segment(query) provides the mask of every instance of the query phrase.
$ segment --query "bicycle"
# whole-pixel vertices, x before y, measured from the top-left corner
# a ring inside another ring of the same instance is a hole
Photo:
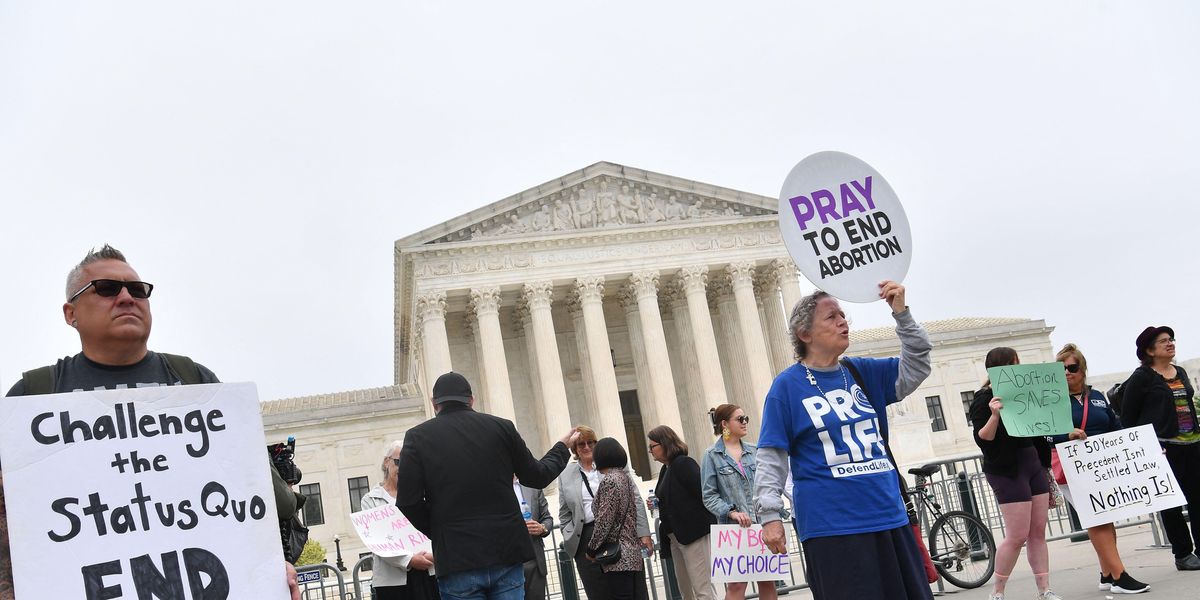
[[[990,579],[994,572],[996,544],[989,527],[974,515],[964,511],[951,511],[943,513],[930,488],[929,477],[940,469],[939,465],[934,464],[908,470],[916,477],[915,485],[906,491],[906,504],[920,502],[933,518],[928,536],[928,552],[937,571],[945,580],[960,588],[971,589],[980,587]]]

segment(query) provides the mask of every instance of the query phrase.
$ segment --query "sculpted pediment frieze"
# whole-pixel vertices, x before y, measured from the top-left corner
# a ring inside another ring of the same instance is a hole
[[[735,217],[774,214],[771,210],[662,186],[632,181],[605,175],[574,185],[521,205],[437,239],[433,243],[541,235],[566,232],[641,227],[691,221],[726,219]]]

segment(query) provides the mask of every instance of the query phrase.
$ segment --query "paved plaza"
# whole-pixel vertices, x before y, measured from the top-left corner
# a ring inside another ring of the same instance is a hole
[[[1141,525],[1118,530],[1118,543],[1121,555],[1130,573],[1140,580],[1152,585],[1151,591],[1137,596],[1142,598],[1179,599],[1200,599],[1200,572],[1180,572],[1175,569],[1172,555],[1169,548],[1152,548],[1154,542],[1149,525]],[[1050,543],[1051,588],[1065,600],[1113,598],[1114,594],[1098,591],[1099,571],[1096,557],[1089,541],[1077,542],[1058,540]],[[1036,590],[1032,573],[1023,553],[1007,586],[1006,599],[1033,600]],[[963,590],[947,585],[944,592],[934,592],[941,597],[956,600],[986,600],[991,592],[990,582],[979,589]],[[807,590],[791,592],[785,598],[792,599],[813,597]],[[1116,596],[1122,598],[1133,596],[1121,594]]]

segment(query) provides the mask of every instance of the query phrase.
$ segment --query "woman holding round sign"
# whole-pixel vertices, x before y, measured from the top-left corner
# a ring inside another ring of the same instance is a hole
[[[1101,392],[1086,385],[1087,362],[1085,357],[1075,344],[1067,344],[1056,354],[1056,360],[1063,364],[1069,394],[1072,400],[1072,419],[1077,431],[1082,430],[1082,434],[1076,434],[1076,439],[1085,439],[1090,435],[1099,435],[1121,430],[1121,422]],[[1135,579],[1127,573],[1117,547],[1115,526],[1111,523],[1087,528],[1089,538],[1097,555],[1101,570],[1099,590],[1120,594],[1125,593],[1131,594],[1149,591],[1150,586]],[[1073,499],[1061,467],[1055,458],[1053,470],[1065,499],[1073,505]],[[1051,440],[1056,443],[1069,440],[1069,435],[1059,435]]]
[[[1161,446],[1186,499],[1189,515],[1200,515],[1200,424],[1194,399],[1194,390],[1186,371],[1174,363],[1176,351],[1174,330],[1168,326],[1146,327],[1136,340],[1136,353],[1141,364],[1125,382],[1121,416],[1126,427],[1134,427],[1149,424],[1153,426]],[[1180,506],[1160,511],[1166,536],[1171,543],[1177,570],[1200,570],[1200,558],[1195,553],[1195,544],[1200,542],[1200,518],[1192,516],[1190,529]]]
[[[1027,548],[1027,559],[1033,571],[1039,600],[1059,600],[1059,596],[1049,589],[1049,559],[1045,535],[1050,505],[1050,446],[1044,437],[1018,437],[1009,435],[1001,419],[1002,398],[994,396],[989,379],[975,394],[969,410],[975,441],[982,453],[982,469],[995,495],[1004,519],[1006,536],[997,548],[992,600],[1003,599],[1007,582],[1018,559],[1023,545]],[[985,368],[1021,364],[1017,352],[1009,347],[996,347],[985,356]],[[1069,434],[1070,439],[1081,439],[1085,435],[1077,429]]]
[[[924,329],[916,323],[905,302],[905,287],[893,281],[883,281],[876,292],[890,306],[902,348],[899,358],[842,358],[850,343],[849,325],[837,299],[822,290],[802,298],[792,310],[789,325],[798,362],[776,376],[764,404],[757,458],[755,502],[763,527],[763,540],[773,552],[786,552],[781,515],[783,504],[781,496],[790,463],[793,480],[793,518],[806,554],[809,582],[815,598],[931,599],[932,595],[900,491],[898,476],[887,446],[887,406],[905,398],[929,375],[931,344]]]

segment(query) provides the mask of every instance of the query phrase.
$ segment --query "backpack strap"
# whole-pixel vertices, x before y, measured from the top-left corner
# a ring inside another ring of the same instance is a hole
[[[39,368],[24,372],[22,376],[22,381],[25,395],[41,395],[53,393],[54,389],[53,366],[45,366]]]
[[[182,384],[186,385],[203,384],[199,369],[193,360],[186,356],[163,353],[158,354],[165,359],[169,367],[174,373],[180,377]]]

